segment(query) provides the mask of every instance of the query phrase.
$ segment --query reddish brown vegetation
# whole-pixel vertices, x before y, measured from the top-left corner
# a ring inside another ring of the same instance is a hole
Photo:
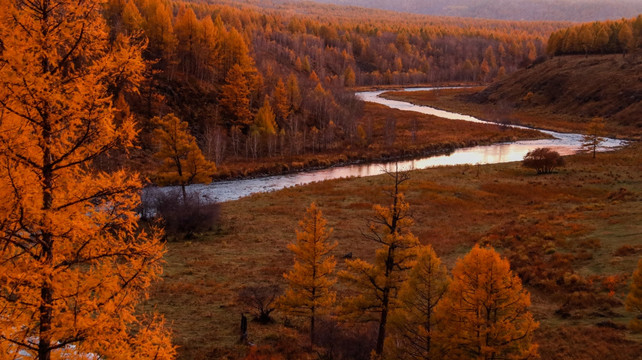
[[[613,256],[616,250],[626,244],[638,248],[637,235],[642,229],[638,220],[640,212],[640,147],[634,147],[615,153],[603,153],[594,161],[588,154],[568,158],[569,165],[553,176],[537,177],[517,164],[448,167],[414,172],[406,194],[415,220],[413,232],[423,243],[430,243],[447,266],[452,267],[455,258],[459,257],[477,242],[488,243],[501,250],[532,295],[533,313],[544,334],[552,334],[561,326],[569,327],[569,331],[580,334],[585,326],[611,321],[618,327],[626,326],[632,316],[626,312],[622,303],[629,290],[627,283],[637,260],[637,254]],[[235,347],[241,308],[235,301],[237,290],[242,286],[282,280],[282,274],[290,268],[292,259],[285,246],[294,239],[292,231],[306,204],[316,200],[323,209],[329,225],[334,228],[333,237],[339,244],[333,254],[338,258],[352,251],[353,257],[373,261],[372,244],[359,235],[365,219],[372,214],[371,204],[380,202],[386,178],[374,177],[326,182],[259,195],[222,205],[222,227],[218,232],[204,235],[199,241],[171,243],[165,281],[157,287],[152,302],[172,320],[183,359],[200,359],[217,347],[218,356],[244,354],[245,349]],[[304,346],[310,341],[303,335],[292,335],[297,331],[278,324],[261,327],[250,324],[249,337],[252,342],[281,349],[283,341]],[[569,357],[590,358],[591,349],[574,335],[566,346],[554,336],[536,335],[543,359],[555,359],[554,354],[561,345]],[[597,355],[608,349],[627,354],[632,343],[614,338],[624,339],[625,334],[621,329],[605,328],[605,339],[590,335]],[[611,200],[610,195],[619,193],[622,187],[630,195]],[[336,267],[342,271],[345,265],[340,261]],[[340,299],[345,289],[338,288]],[[319,337],[320,345],[329,343]],[[282,320],[282,314],[275,313],[275,317]],[[305,329],[304,324],[292,324]]]
[[[528,168],[535,169],[538,174],[548,174],[553,172],[557,168],[565,165],[564,159],[560,155],[559,153],[548,148],[537,148],[527,153],[522,161],[522,165]]]

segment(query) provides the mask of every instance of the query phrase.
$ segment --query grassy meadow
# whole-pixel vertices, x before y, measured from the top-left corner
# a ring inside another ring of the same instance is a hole
[[[442,89],[434,91],[391,91],[380,95],[386,99],[405,101],[418,105],[424,105],[455,112],[459,112],[475,116],[481,119],[500,123],[513,124],[564,132],[584,133],[591,118],[590,116],[580,116],[560,112],[545,106],[531,107],[525,106],[519,107],[508,102],[491,103],[472,101],[471,99],[479,92],[485,88],[482,87],[470,87],[455,89]],[[609,136],[627,139],[640,139],[640,128],[629,125],[623,125],[617,122],[607,119],[605,129]],[[528,102],[525,97],[521,102]]]
[[[625,327],[632,315],[624,310],[623,301],[628,291],[628,281],[642,250],[642,146],[636,143],[622,150],[598,154],[596,160],[585,154],[567,157],[567,166],[550,175],[540,175],[515,163],[481,166],[441,167],[413,172],[405,190],[415,221],[413,231],[423,243],[432,245],[449,268],[477,242],[493,245],[509,258],[513,269],[519,273],[532,295],[532,311],[541,325],[536,337],[543,359],[637,359],[642,348],[642,337],[628,332]],[[340,179],[256,195],[223,204],[220,226],[211,232],[199,234],[190,240],[174,239],[169,242],[163,281],[155,285],[147,306],[163,313],[174,331],[174,341],[179,347],[180,359],[244,358],[249,348],[237,344],[241,312],[247,310],[237,300],[238,290],[247,285],[285,284],[281,275],[294,263],[286,245],[295,239],[294,229],[310,202],[317,202],[334,231],[332,239],[339,243],[334,253],[338,260],[337,271],[346,268],[341,257],[350,252],[356,257],[371,260],[376,246],[361,235],[374,204],[387,202],[383,190],[390,182],[386,175],[376,177]],[[298,322],[286,327],[277,311],[275,324],[263,325],[250,322],[248,339],[260,348],[280,354],[277,358],[301,358],[306,338],[297,331]]]

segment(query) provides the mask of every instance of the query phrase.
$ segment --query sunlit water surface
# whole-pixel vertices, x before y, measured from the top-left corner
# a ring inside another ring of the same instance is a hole
[[[536,129],[554,137],[554,139],[528,140],[458,149],[447,155],[439,155],[409,160],[337,166],[325,169],[300,172],[291,174],[238,180],[224,181],[188,186],[187,191],[191,193],[197,193],[206,200],[221,202],[235,200],[256,193],[273,191],[293,186],[340,178],[374,176],[393,170],[396,163],[400,169],[409,170],[424,169],[437,166],[472,164],[487,164],[502,163],[522,160],[526,153],[536,148],[547,147],[557,151],[562,155],[574,154],[581,149],[582,134],[564,133]],[[385,99],[378,96],[386,91],[370,91],[355,94],[362,100],[380,104],[396,109],[422,113],[456,121],[467,121],[481,123],[495,124],[474,117],[423,106],[415,105],[407,102]],[[598,151],[608,151],[623,146],[626,142],[622,140],[608,138],[599,146]],[[174,191],[177,187],[147,188],[143,194],[143,198],[152,195],[154,191]],[[437,90],[443,88],[409,88],[404,91],[416,91]],[[508,125],[517,128],[526,128],[520,126]]]

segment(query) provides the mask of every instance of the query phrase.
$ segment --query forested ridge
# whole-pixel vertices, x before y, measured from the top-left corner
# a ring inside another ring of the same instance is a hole
[[[216,163],[219,170],[225,172],[225,163],[339,150],[362,143],[372,130],[359,129],[362,106],[349,88],[355,86],[402,85],[443,82],[484,82],[499,78],[531,63],[544,54],[548,35],[564,24],[477,20],[421,16],[374,10],[314,4],[275,5],[269,9],[231,1],[223,4],[153,0],[109,0],[104,11],[114,38],[121,34],[129,34],[148,44],[144,56],[148,64],[145,79],[138,93],[122,94],[114,90],[123,111],[135,113],[143,129],[143,149],[150,149],[155,146],[150,135],[155,126],[148,119],[171,112],[189,124],[189,131],[197,138],[206,158]]]
[[[611,21],[586,23],[559,30],[551,34],[548,43],[548,52],[552,55],[577,54],[599,54],[620,53],[625,54],[642,48],[642,14],[634,18]]]

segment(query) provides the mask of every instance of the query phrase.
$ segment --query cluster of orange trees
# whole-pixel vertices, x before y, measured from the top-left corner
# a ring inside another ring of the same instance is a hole
[[[620,53],[626,54],[642,47],[642,14],[633,19],[623,19],[616,21],[611,21],[587,23],[571,27],[553,32],[548,41],[547,52],[552,55],[577,54],[597,54]]]
[[[532,343],[533,332],[538,326],[528,309],[530,305],[530,295],[523,289],[519,277],[511,271],[509,263],[491,248],[476,246],[454,266],[451,277],[431,247],[422,245],[410,230],[412,223],[409,206],[400,190],[400,185],[408,179],[407,173],[393,173],[394,185],[390,190],[390,204],[386,206],[374,206],[375,215],[370,222],[367,237],[378,244],[373,262],[356,259],[345,260],[348,269],[337,274],[351,291],[338,303],[333,286],[337,280],[334,271],[336,262],[330,253],[336,245],[328,242],[331,232],[315,203],[309,207],[297,233],[297,241],[288,247],[295,255],[294,267],[285,276],[289,287],[280,301],[281,306],[287,314],[304,317],[309,320],[311,342],[315,342],[315,319],[330,312],[345,321],[372,322],[377,324],[377,338],[374,351],[377,356],[399,359],[435,359],[458,358],[466,359],[527,358],[537,355],[537,345]]]
[[[334,150],[359,142],[356,120],[362,115],[360,103],[347,88],[358,85],[411,84],[441,81],[488,81],[504,75],[532,62],[545,51],[545,42],[550,32],[560,28],[561,24],[455,19],[397,14],[372,10],[341,9],[327,5],[274,5],[267,9],[241,3],[219,4],[160,0],[108,0],[104,10],[112,39],[125,35],[148,43],[143,55],[146,62],[146,72],[138,94],[123,94],[143,126],[143,140],[151,138],[152,117],[172,113],[189,124],[190,132],[197,138],[206,158],[216,163],[273,156],[295,156],[305,153]],[[143,141],[144,148],[154,147],[151,141]],[[119,96],[120,87],[114,87],[115,95]]]

